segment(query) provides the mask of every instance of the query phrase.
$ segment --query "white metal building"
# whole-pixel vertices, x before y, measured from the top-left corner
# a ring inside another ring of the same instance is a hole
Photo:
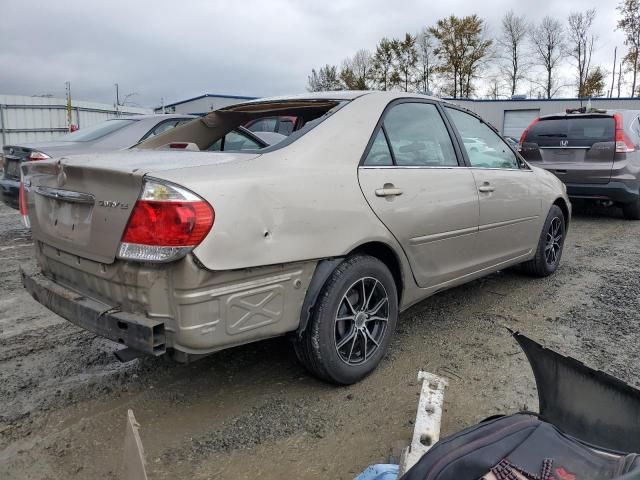
[[[156,113],[202,114],[206,114],[214,110],[227,106],[258,98],[256,97],[216,94],[204,94],[199,96],[166,105],[155,109]]]
[[[492,100],[447,99],[451,102],[464,107],[476,113],[492,124],[504,135],[519,139],[522,133],[531,122],[540,116],[563,112],[569,108],[577,108],[587,105],[588,100],[583,100],[575,99],[554,99]],[[595,98],[591,100],[591,107],[601,109],[631,109],[640,110],[640,98]]]
[[[8,95],[0,95],[0,150],[4,144],[17,144],[28,142],[49,140],[68,132],[67,115],[67,99]],[[147,114],[154,113],[150,109],[122,106],[116,111],[112,105],[72,100],[72,124],[82,128],[122,114]]]

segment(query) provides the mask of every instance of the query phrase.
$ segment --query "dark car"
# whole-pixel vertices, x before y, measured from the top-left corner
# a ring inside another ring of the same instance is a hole
[[[590,111],[582,109],[577,113],[570,112],[545,116],[536,119],[523,133],[520,142],[520,150],[523,157],[531,164],[551,171],[566,184],[568,195],[573,199],[595,201],[605,205],[621,207],[626,218],[636,220],[640,219],[640,110],[605,110]]]
[[[17,209],[18,204],[20,173],[20,164],[24,161],[33,161],[69,155],[101,152],[127,149],[146,139],[164,132],[180,124],[190,121],[196,117],[188,115],[149,115],[124,116],[112,119],[84,128],[49,141],[10,145],[3,146],[4,171],[0,180],[0,188],[2,192],[2,200],[8,205]]]

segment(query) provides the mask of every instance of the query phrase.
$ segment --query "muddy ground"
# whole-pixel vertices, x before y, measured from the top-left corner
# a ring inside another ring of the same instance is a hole
[[[126,411],[132,408],[140,424],[152,479],[179,478],[281,479],[350,479],[370,463],[386,462],[395,444],[409,442],[419,389],[415,376],[420,368],[448,377],[450,385],[445,394],[444,435],[489,415],[537,408],[535,386],[526,360],[503,327],[517,329],[548,346],[622,378],[636,386],[640,386],[640,297],[640,222],[625,222],[616,210],[577,212],[571,227],[562,266],[555,276],[540,280],[509,270],[432,297],[402,314],[392,349],[374,375],[357,385],[340,389],[314,380],[296,364],[286,339],[268,341],[226,351],[190,365],[178,365],[159,357],[119,364],[112,354],[116,346],[62,320],[31,300],[20,285],[18,265],[31,260],[31,241],[14,211],[0,206],[0,479],[113,479],[118,477]]]

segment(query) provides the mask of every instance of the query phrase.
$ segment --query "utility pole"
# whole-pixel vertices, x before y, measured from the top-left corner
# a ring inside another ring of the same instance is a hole
[[[614,86],[616,77],[616,72],[617,52],[617,45],[614,50],[613,70],[612,77],[612,81],[611,88],[609,94],[609,98],[613,97]]]
[[[67,82],[65,82],[66,93],[66,97],[67,103],[66,101],[67,121],[67,129],[71,132],[72,118],[71,92],[70,83],[68,80]]]
[[[119,87],[118,83],[115,83],[116,95],[116,100],[115,109],[117,113],[119,110],[120,103],[119,102]]]
[[[162,114],[165,114],[165,106],[164,97],[161,97]]]

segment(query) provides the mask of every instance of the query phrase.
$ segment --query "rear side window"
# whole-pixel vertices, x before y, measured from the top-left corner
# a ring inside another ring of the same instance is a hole
[[[450,136],[442,118],[435,105],[424,103],[401,103],[391,108],[386,115],[383,123],[395,161],[396,166],[458,166],[457,159]],[[376,139],[381,144],[382,140]]]
[[[364,165],[369,166],[392,166],[393,162],[389,147],[382,129],[380,129],[365,160]]]
[[[615,141],[615,120],[611,117],[584,117],[574,118],[568,117],[566,118],[542,119],[532,126],[527,133],[524,141],[528,143],[534,143],[541,147],[591,147],[594,143]]]

